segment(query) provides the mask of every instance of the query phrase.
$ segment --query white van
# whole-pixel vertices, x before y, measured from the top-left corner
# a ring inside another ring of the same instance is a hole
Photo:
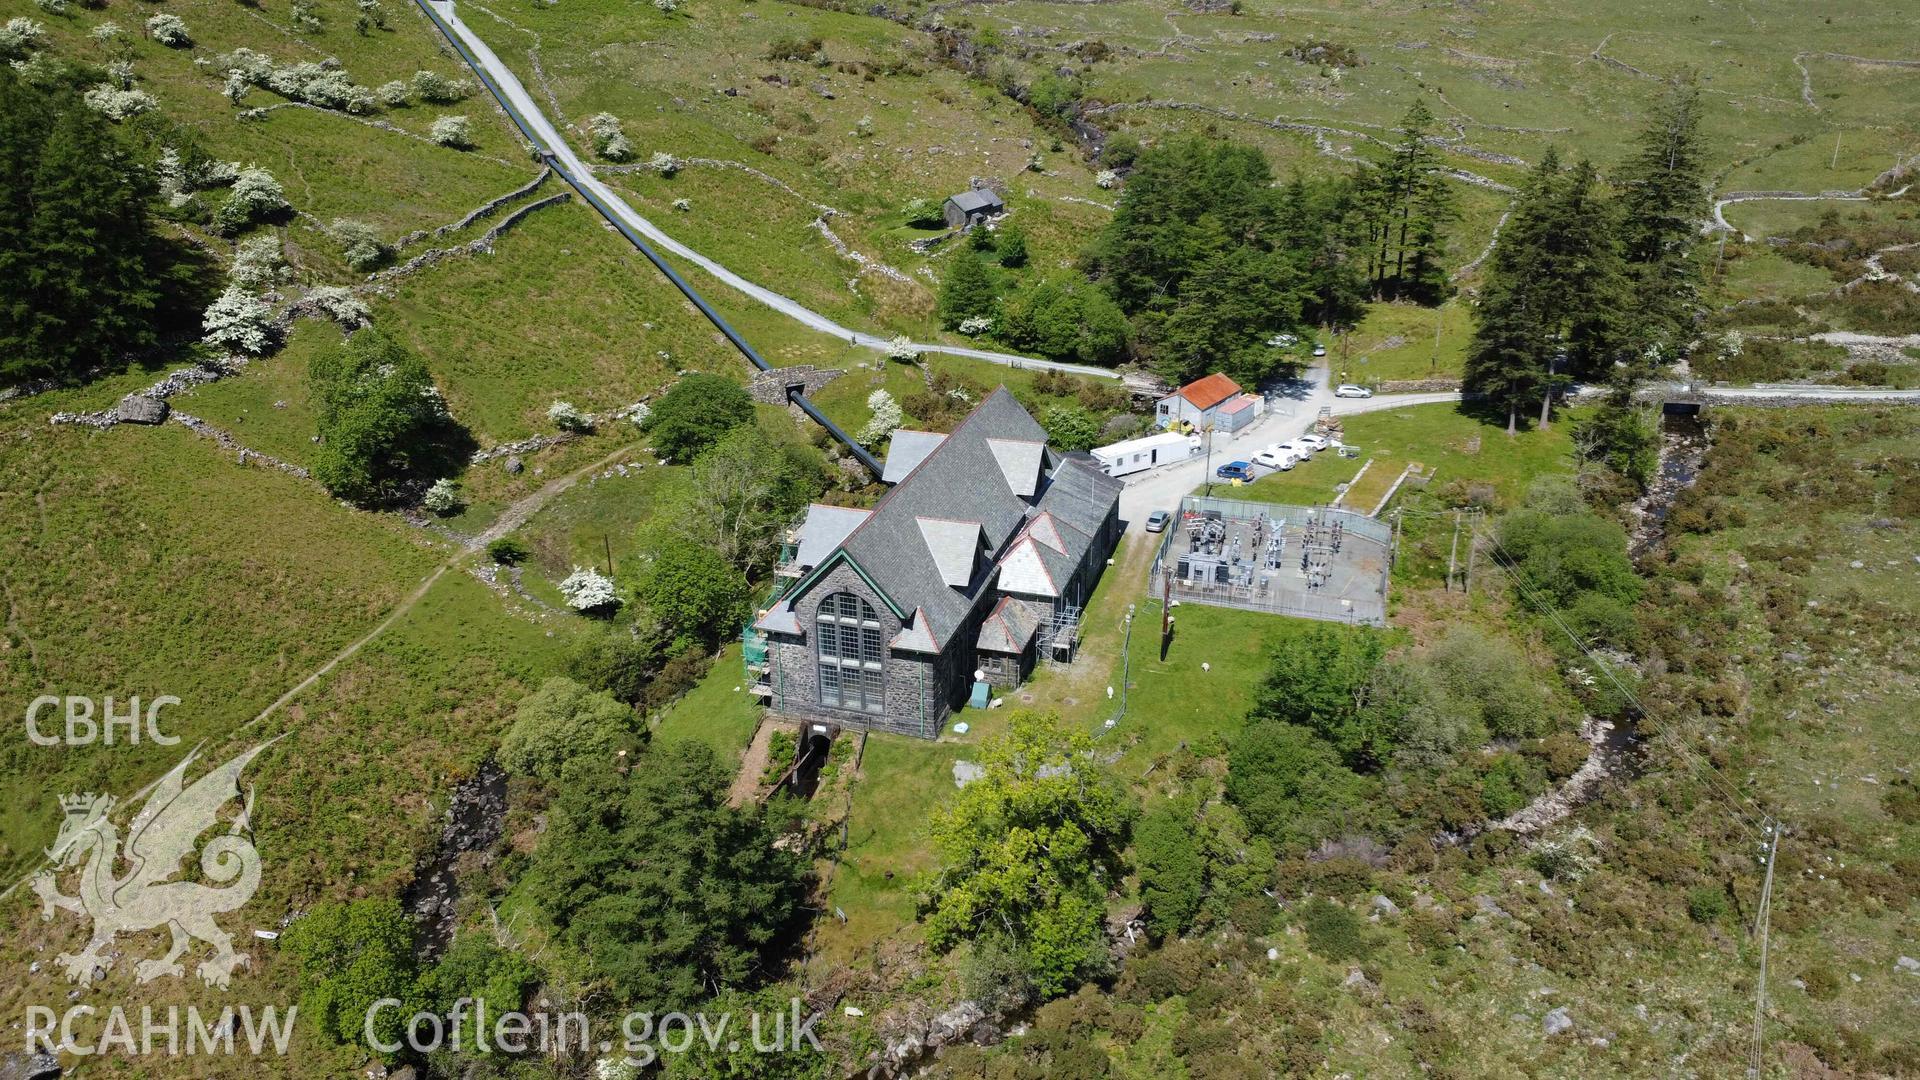
[[[1253,464],[1262,468],[1277,471],[1291,470],[1301,458],[1297,455],[1277,445],[1262,450],[1251,459]]]

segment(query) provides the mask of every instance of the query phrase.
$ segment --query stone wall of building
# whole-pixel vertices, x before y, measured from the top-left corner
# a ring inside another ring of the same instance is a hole
[[[808,365],[796,365],[755,373],[749,387],[750,396],[759,404],[782,405],[787,403],[787,386],[803,385],[805,394],[811,395],[845,373],[841,369],[819,368]]]

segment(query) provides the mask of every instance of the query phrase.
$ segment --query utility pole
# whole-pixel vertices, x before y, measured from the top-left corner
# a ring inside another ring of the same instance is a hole
[[[1768,971],[1770,910],[1776,857],[1781,825],[1769,818],[1765,825],[1767,840],[1766,868],[1761,896],[1755,917],[1756,932],[1760,939],[1760,963],[1757,986],[1753,1036],[1748,1075],[1758,1080],[1763,1069],[1766,988]]]
[[[1455,576],[1457,564],[1457,551],[1462,514],[1456,509],[1453,535],[1449,555],[1449,564],[1446,582],[1446,591],[1450,592]]]
[[[1469,529],[1469,548],[1463,588],[1463,592],[1470,597],[1471,591],[1471,585],[1477,553],[1478,541],[1478,513],[1476,510],[1476,525]]]
[[[613,561],[611,554],[609,537],[603,533],[603,546],[605,554],[607,569],[607,575],[610,579],[614,576]]]
[[[1440,350],[1442,329],[1442,307],[1436,304],[1435,311],[1435,326],[1434,345],[1430,363],[1430,375],[1437,370],[1438,354]]]

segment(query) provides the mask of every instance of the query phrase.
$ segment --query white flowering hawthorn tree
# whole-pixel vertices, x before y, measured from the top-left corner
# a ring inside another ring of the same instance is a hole
[[[550,405],[547,414],[548,420],[561,430],[571,432],[585,432],[592,429],[592,419],[570,402],[555,399]]]
[[[158,43],[171,48],[185,48],[191,46],[192,40],[186,24],[181,18],[170,13],[161,12],[149,17],[145,24],[147,35]]]
[[[872,416],[856,436],[857,441],[869,447],[876,446],[888,438],[904,421],[904,415],[900,405],[885,389],[878,389],[868,396],[867,404]]]
[[[473,145],[471,122],[467,116],[455,114],[440,117],[433,121],[429,133],[430,139],[437,144],[454,149],[467,149]]]
[[[890,340],[886,347],[886,354],[889,359],[909,363],[918,361],[920,353],[916,345],[906,335],[899,335]]]
[[[433,513],[443,515],[454,512],[462,506],[463,500],[458,484],[450,478],[443,478],[436,481],[430,486],[423,499],[423,507]]]
[[[648,167],[664,176],[670,177],[684,167],[683,161],[667,151],[656,151],[649,160]]]
[[[271,348],[274,338],[270,309],[266,303],[237,285],[230,285],[203,313],[203,341],[218,348],[251,356],[262,356]]]
[[[223,232],[233,233],[250,224],[262,221],[290,209],[283,187],[268,171],[250,163],[236,174],[229,196],[216,213],[215,225]]]
[[[249,290],[260,290],[285,281],[289,276],[280,238],[270,233],[249,238],[238,245],[229,273],[229,279],[233,284]]]
[[[619,602],[614,583],[611,579],[590,568],[576,567],[571,574],[558,585],[559,589],[569,605],[576,611],[587,612],[608,608]]]
[[[587,124],[595,152],[606,161],[622,162],[631,159],[634,153],[631,143],[624,134],[619,119],[610,113],[602,112],[588,118]]]
[[[348,288],[340,286],[319,286],[311,290],[304,299],[306,304],[349,330],[368,324],[371,320],[369,308]]]

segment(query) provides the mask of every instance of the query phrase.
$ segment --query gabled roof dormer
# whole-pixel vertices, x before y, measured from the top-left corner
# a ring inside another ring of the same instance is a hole
[[[922,538],[944,584],[950,587],[964,588],[972,582],[984,540],[981,524],[976,521],[959,521],[924,516],[915,518]]]
[[[1010,490],[1021,498],[1031,498],[1039,489],[1042,470],[1045,464],[1046,448],[1044,441],[988,438],[985,443],[995,460]]]

